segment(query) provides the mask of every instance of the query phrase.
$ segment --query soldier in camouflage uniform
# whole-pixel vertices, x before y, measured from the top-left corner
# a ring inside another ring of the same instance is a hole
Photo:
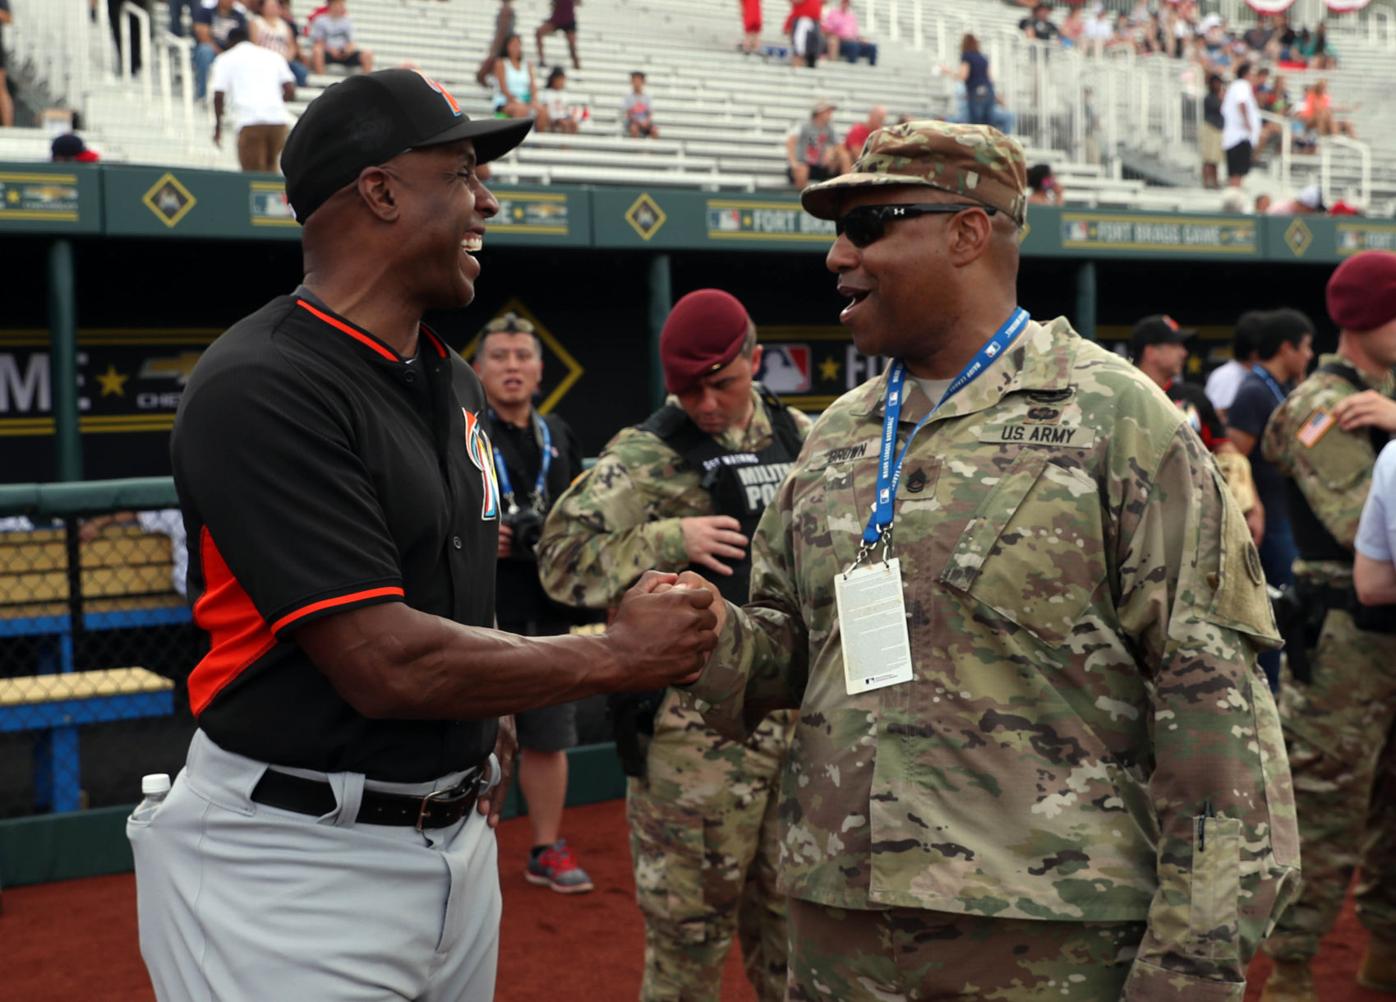
[[[862,678],[846,678],[844,645],[862,624],[837,612],[835,581],[857,562],[879,479],[888,373],[841,397],[821,416],[754,538],[751,603],[717,605],[726,619],[716,651],[690,691],[710,724],[736,736],[768,710],[799,707],[794,745],[782,781],[780,884],[790,895],[790,998],[799,1002],[896,1002],[913,999],[1242,1000],[1247,963],[1297,883],[1298,843],[1291,787],[1275,706],[1255,656],[1278,643],[1256,550],[1215,466],[1177,408],[1128,362],[1079,337],[1064,318],[1036,324],[1014,307],[1019,238],[1025,218],[1023,151],[993,128],[921,121],[874,132],[852,174],[804,190],[805,210],[838,223],[828,262],[850,304],[841,314],[860,352],[903,360],[909,373],[893,444],[906,450],[889,551],[899,560],[909,646],[909,680],[860,692]],[[985,364],[907,444],[909,434],[978,351]],[[981,350],[997,327],[1008,347]],[[880,536],[868,562],[882,561],[888,539]]]
[[[1396,771],[1396,631],[1396,610],[1389,606],[1381,614],[1351,606],[1353,543],[1379,445],[1396,429],[1391,366],[1396,363],[1396,253],[1364,252],[1343,263],[1329,280],[1328,309],[1340,331],[1337,355],[1322,355],[1318,368],[1272,415],[1263,436],[1263,454],[1290,478],[1290,515],[1300,555],[1293,568],[1301,600],[1327,607],[1307,678],[1292,678],[1281,694],[1281,714],[1294,777],[1305,864],[1304,892],[1264,948],[1277,962],[1262,999],[1268,1002],[1300,1002],[1317,999],[1309,968],[1322,936],[1332,928],[1358,863],[1363,871],[1357,892],[1359,918],[1373,935],[1358,980],[1396,993],[1396,784],[1389,779]]]
[[[637,775],[628,780],[627,805],[637,898],[645,920],[646,942],[642,1000],[648,1002],[717,1002],[722,968],[735,930],[739,937],[748,977],[762,1002],[785,999],[787,939],[784,896],[775,889],[777,783],[789,749],[794,714],[772,713],[739,741],[727,740],[706,726],[685,698],[673,689],[664,692]],[[641,426],[624,429],[605,447],[596,465],[560,499],[546,522],[538,553],[544,587],[557,602],[592,609],[611,607],[646,568],[677,571],[696,566],[745,598],[749,564],[739,518],[718,511],[722,491],[705,486],[704,464],[653,419]],[[716,290],[699,290],[677,303],[660,340],[666,380],[675,397],[657,414],[688,430],[699,447],[737,457],[761,458],[786,438],[783,462],[746,465],[742,482],[755,485],[748,534],[797,451],[811,422],[804,414],[785,408],[751,381],[761,361],[752,323],[736,299]]]

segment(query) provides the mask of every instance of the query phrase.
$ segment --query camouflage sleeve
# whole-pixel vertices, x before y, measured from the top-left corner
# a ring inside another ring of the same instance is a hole
[[[785,481],[773,502],[766,508],[753,540],[750,602],[742,608],[728,603],[725,628],[704,672],[690,688],[706,723],[732,740],[745,740],[770,711],[800,707],[808,672],[808,645],[806,621],[796,586],[792,541],[793,524],[792,507],[795,479],[793,475]]]
[[[1346,389],[1322,388],[1303,395],[1298,394],[1277,411],[1264,432],[1263,454],[1295,481],[1316,516],[1338,542],[1349,548],[1353,547],[1360,515],[1368,492],[1375,455],[1366,428],[1351,432],[1341,430],[1331,416],[1332,407],[1348,393]]]
[[[1154,758],[1149,790],[1158,825],[1157,888],[1150,906],[1147,929],[1124,990],[1128,1001],[1243,1000],[1246,965],[1297,888],[1298,840],[1292,789],[1274,701],[1254,662],[1259,648],[1278,646],[1259,561],[1240,514],[1196,438],[1179,429],[1152,475],[1133,462],[1121,497],[1118,553],[1121,628],[1137,645],[1152,703]]]
[[[688,565],[679,517],[651,518],[645,492],[625,458],[608,447],[594,468],[578,479],[559,499],[547,517],[538,548],[539,576],[545,591],[554,601],[577,608],[605,609],[618,603],[623,592],[647,569],[679,571]]]

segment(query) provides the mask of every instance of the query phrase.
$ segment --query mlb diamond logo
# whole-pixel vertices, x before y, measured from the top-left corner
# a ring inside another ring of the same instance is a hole
[[[646,193],[642,193],[625,213],[625,219],[643,240],[648,241],[659,231],[667,220],[667,216],[659,205]]]
[[[1295,218],[1285,232],[1284,239],[1286,244],[1295,256],[1303,256],[1313,241],[1312,233],[1308,226],[1299,218]]]
[[[169,228],[175,227],[196,204],[197,200],[187,188],[172,174],[167,172],[144,194],[142,201],[149,210]]]

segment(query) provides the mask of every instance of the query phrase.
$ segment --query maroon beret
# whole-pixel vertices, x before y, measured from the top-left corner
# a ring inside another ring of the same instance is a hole
[[[1328,313],[1334,324],[1345,331],[1364,332],[1381,327],[1396,318],[1396,252],[1371,250],[1358,253],[1344,261],[1333,273],[1328,282],[1326,293]]]
[[[729,293],[716,289],[702,289],[687,294],[676,303],[665,322],[660,339],[660,357],[667,389],[673,393],[683,392],[704,376],[731,363],[738,356],[751,325],[750,317],[740,302]]]

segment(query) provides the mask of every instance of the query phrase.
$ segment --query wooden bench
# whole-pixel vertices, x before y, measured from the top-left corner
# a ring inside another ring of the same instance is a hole
[[[170,539],[132,527],[109,527],[93,541],[80,543],[72,555],[63,529],[0,533],[0,639],[34,638],[37,648],[32,674],[0,679],[0,732],[35,732],[35,798],[37,807],[65,811],[79,809],[81,784],[78,727],[95,722],[168,715],[173,712],[173,682],[141,666],[78,670],[76,638],[99,631],[140,629],[189,623],[191,614],[183,597],[172,589]],[[74,577],[78,584],[77,596],[71,590]]]

